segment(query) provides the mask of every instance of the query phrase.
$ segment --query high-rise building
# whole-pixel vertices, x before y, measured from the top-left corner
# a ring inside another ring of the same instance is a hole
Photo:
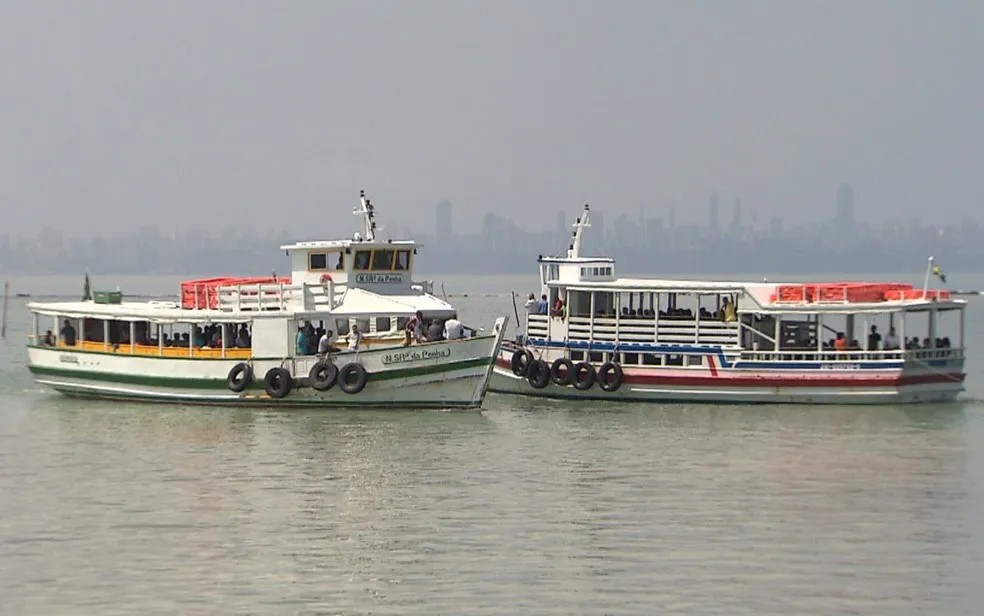
[[[453,236],[453,207],[451,202],[445,199],[436,204],[435,209],[436,218],[435,231],[436,240],[438,244],[445,243],[451,243]]]
[[[854,190],[848,183],[841,183],[838,187],[836,195],[836,211],[835,220],[837,225],[841,231],[848,232],[853,228],[854,222]]]
[[[717,193],[712,193],[709,200],[708,213],[708,229],[711,236],[718,236],[720,231],[719,216],[719,198]]]

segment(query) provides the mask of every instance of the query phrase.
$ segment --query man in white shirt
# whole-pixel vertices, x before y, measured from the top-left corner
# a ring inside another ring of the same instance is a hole
[[[884,341],[883,348],[886,350],[895,350],[899,349],[899,341],[896,335],[894,327],[891,327]]]
[[[354,352],[358,351],[362,338],[362,334],[357,325],[353,324],[350,332],[347,337],[348,345],[348,352]]]
[[[444,328],[444,337],[446,340],[450,340],[463,338],[463,325],[459,320],[452,318],[445,321]]]
[[[318,356],[324,356],[331,352],[336,352],[339,350],[333,345],[334,339],[334,332],[331,330],[327,330],[321,337],[318,344]]]

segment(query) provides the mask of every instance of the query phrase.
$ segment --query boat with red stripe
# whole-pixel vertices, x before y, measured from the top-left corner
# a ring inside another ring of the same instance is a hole
[[[617,277],[613,258],[580,256],[584,229],[590,226],[588,205],[577,219],[566,256],[539,256],[541,294],[529,298],[524,328],[514,342],[505,342],[496,360],[490,391],[552,398],[627,401],[690,401],[724,403],[886,404],[953,401],[965,388],[964,314],[967,303],[944,289],[929,289],[932,260],[922,289],[903,282],[844,281],[788,283],[683,280]]]

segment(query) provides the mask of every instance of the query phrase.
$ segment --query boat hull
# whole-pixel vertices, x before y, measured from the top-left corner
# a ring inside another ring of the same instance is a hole
[[[95,353],[64,348],[29,347],[29,369],[38,383],[69,396],[91,398],[209,405],[319,408],[356,407],[413,409],[426,408],[466,409],[481,407],[488,389],[495,357],[501,344],[503,318],[492,335],[387,349],[374,349],[358,353],[339,353],[334,359],[338,368],[352,362],[361,363],[369,374],[365,387],[358,393],[345,393],[337,384],[325,392],[309,387],[306,375],[318,359],[311,357],[282,360],[253,359],[254,381],[245,391],[238,393],[229,390],[227,378],[240,359],[198,359],[136,356],[120,353]],[[272,398],[264,389],[263,378],[268,370],[281,366],[288,368],[294,375],[294,386],[284,398]]]
[[[946,402],[954,401],[963,390],[962,360],[933,362],[940,364],[931,366],[924,362],[899,368],[863,370],[762,369],[732,369],[718,368],[711,370],[663,367],[623,367],[624,379],[620,387],[614,392],[603,391],[598,384],[584,391],[551,383],[540,389],[533,387],[527,379],[514,374],[511,367],[511,354],[502,353],[497,360],[489,390],[498,393],[558,399],[579,399],[612,402],[690,402],[724,404],[834,404],[865,405]]]

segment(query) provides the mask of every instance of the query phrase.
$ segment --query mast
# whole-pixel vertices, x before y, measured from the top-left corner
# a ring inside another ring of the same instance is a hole
[[[354,215],[363,217],[364,223],[364,232],[363,236],[364,240],[370,242],[375,241],[376,224],[373,219],[374,217],[374,207],[366,197],[363,189],[360,193],[360,207],[355,209],[353,212]]]
[[[569,247],[568,252],[568,258],[578,258],[580,255],[581,242],[584,228],[591,226],[589,220],[589,205],[585,204],[583,212],[581,217],[577,218],[573,226],[575,230],[572,234],[572,242]]]

